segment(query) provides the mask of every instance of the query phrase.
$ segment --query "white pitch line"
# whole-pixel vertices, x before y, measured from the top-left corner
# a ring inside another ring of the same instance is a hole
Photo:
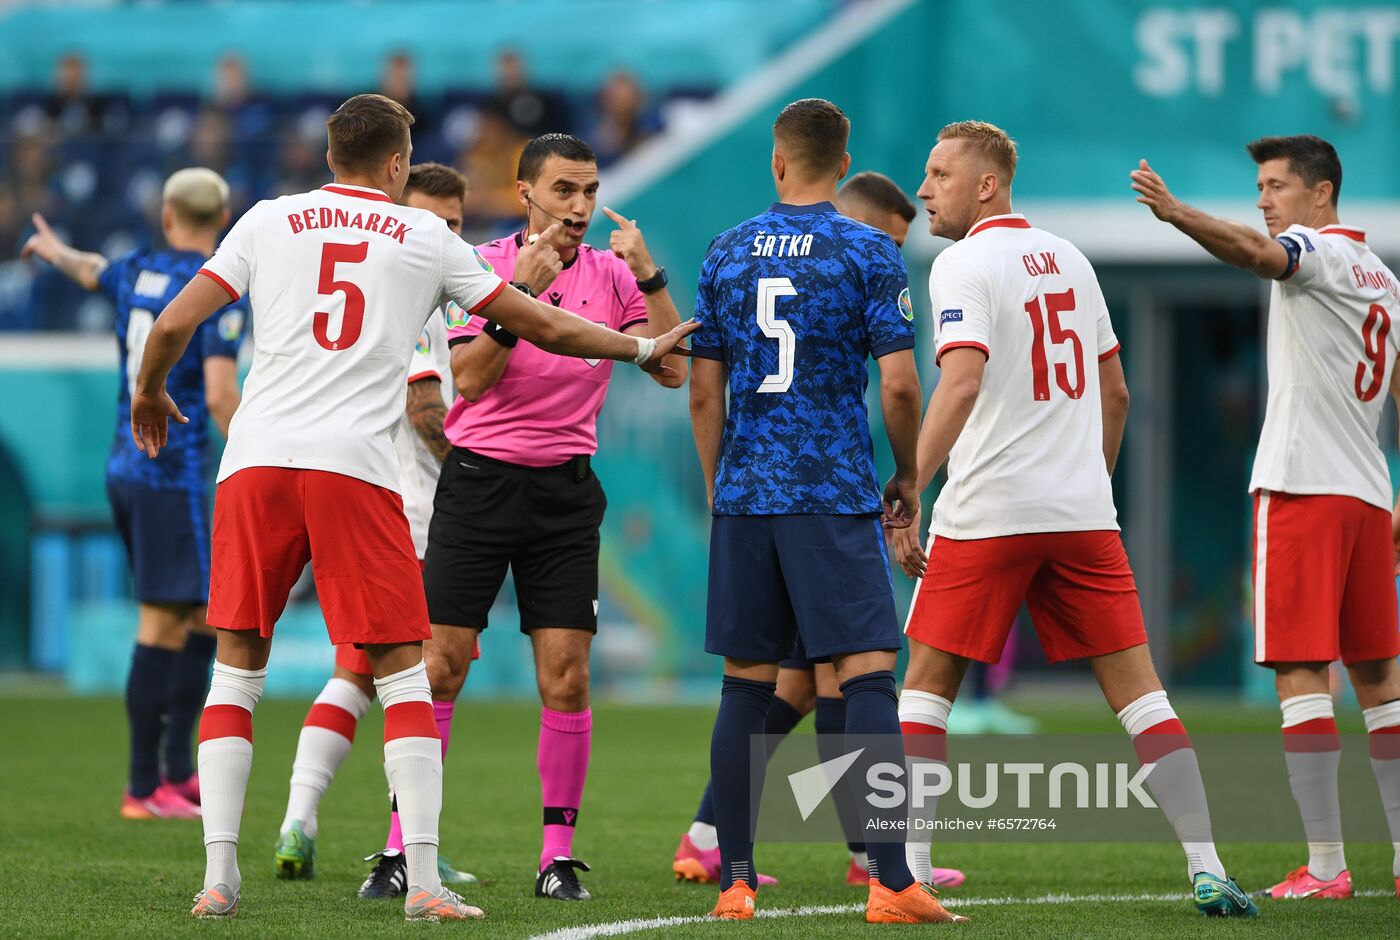
[[[1083,903],[1150,903],[1183,902],[1191,899],[1188,893],[1142,893],[1138,894],[1092,894],[1088,895],[1048,894],[1030,898],[1004,896],[1000,897],[940,898],[945,907],[952,909],[975,907],[1078,904]],[[706,916],[674,916],[630,920],[565,928],[533,936],[528,940],[588,940],[599,937],[611,937],[652,930],[712,922]],[[811,906],[759,910],[756,915],[759,919],[854,913],[864,910],[863,904],[832,906]],[[1392,893],[1378,890],[1355,891],[1355,897],[1389,897]]]

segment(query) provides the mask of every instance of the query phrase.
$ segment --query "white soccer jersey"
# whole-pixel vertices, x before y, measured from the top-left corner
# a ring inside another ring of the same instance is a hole
[[[958,539],[977,539],[1029,533],[1118,529],[1104,453],[1098,363],[1119,349],[1095,272],[1082,254],[1068,241],[1033,227],[1019,214],[987,218],[936,258],[929,280],[938,357],[958,347],[976,347],[988,356],[980,394],[949,459],[948,480],[934,506],[931,529],[935,535]]]
[[[1400,345],[1400,329],[1393,328],[1400,313],[1400,289],[1392,273],[1366,245],[1364,232],[1336,225],[1313,230],[1296,224],[1277,236],[1290,255],[1289,275],[1272,286],[1267,345],[1269,387],[1266,412],[1249,489],[1298,494],[1349,495],[1386,510],[1391,506],[1392,491],[1388,467],[1378,442],[1378,427]]]
[[[428,315],[449,299],[472,311],[493,299],[505,286],[474,249],[449,230],[443,220],[428,211],[398,205],[378,190],[334,184],[319,190],[258,203],[235,225],[202,272],[218,281],[232,297],[249,294],[256,325],[253,360],[218,475],[220,481],[251,465],[335,471],[398,492],[400,475],[392,431],[403,414],[410,356]]]
[[[395,430],[395,442],[401,475],[403,501],[417,555],[421,560],[425,555],[428,530],[441,464],[408,418],[404,411]],[[408,383],[434,378],[440,382],[443,403],[450,406],[456,395],[450,367],[450,360],[446,327],[447,307],[455,308],[455,304],[450,303],[429,317],[416,343],[409,370]],[[453,315],[463,317],[459,310],[452,310]]]

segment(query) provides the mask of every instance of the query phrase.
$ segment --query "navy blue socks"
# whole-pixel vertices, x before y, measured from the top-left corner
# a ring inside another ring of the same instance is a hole
[[[865,781],[867,768],[874,764],[888,761],[902,766],[904,759],[895,678],[892,670],[864,674],[842,683],[840,688],[846,704],[845,730],[848,735],[879,736],[877,745],[870,745],[847,777],[853,782]],[[871,841],[866,844],[870,875],[887,888],[899,892],[915,883],[906,863],[904,841],[897,842]],[[873,815],[873,808],[861,801],[859,808],[862,821],[868,821]],[[907,806],[886,812],[901,820],[907,820]]]
[[[711,746],[711,779],[715,822],[722,861],[720,889],[725,891],[737,880],[744,880],[752,889],[757,887],[753,858],[753,815],[758,807],[749,805],[753,773],[761,780],[765,767],[752,768],[751,737],[764,732],[777,684],[726,676],[723,681],[721,700],[715,722]],[[894,727],[898,734],[897,714]]]
[[[209,685],[212,662],[216,647],[216,637],[191,631],[181,652],[177,655],[171,676],[164,742],[166,776],[173,782],[183,782],[194,774],[192,743],[193,733],[202,712]]]
[[[149,796],[160,784],[160,745],[169,691],[171,673],[178,655],[176,651],[136,644],[133,651],[125,698],[130,734],[130,768],[128,788],[132,795],[139,798]]]
[[[804,716],[783,698],[775,696],[770,704],[764,729],[764,733],[769,736],[768,747],[769,757],[781,741],[781,736],[788,735]],[[696,822],[714,825],[713,783],[707,780],[707,785],[694,818]]]
[[[819,756],[823,762],[836,758],[844,751],[842,743],[846,722],[846,701],[839,697],[817,697],[814,718]],[[856,853],[865,852],[860,812],[848,788],[838,787],[834,792],[838,816],[848,840],[847,846],[849,851]]]

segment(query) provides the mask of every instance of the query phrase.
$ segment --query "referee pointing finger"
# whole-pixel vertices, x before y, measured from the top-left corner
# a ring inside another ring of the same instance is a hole
[[[440,475],[425,562],[425,579],[433,636],[424,649],[434,700],[453,702],[465,681],[471,654],[509,568],[515,583],[522,629],[531,638],[542,705],[538,760],[543,806],[543,841],[535,895],[570,901],[590,898],[576,873],[588,867],[572,857],[572,841],[587,770],[593,720],[589,706],[589,650],[597,626],[599,532],[607,501],[589,462],[596,449],[596,421],[607,391],[612,361],[575,359],[549,354],[494,324],[457,310],[448,315],[451,368],[460,397],[449,410],[445,431],[453,446]],[[521,231],[480,247],[486,261],[517,289],[614,329],[653,338],[677,326],[680,318],[667,290],[666,273],[654,263],[637,222],[603,208],[615,226],[607,252],[582,243],[596,206],[599,182],[596,155],[581,139],[563,134],[547,134],[529,141],[520,157],[517,190],[526,221]],[[670,356],[666,373],[652,375],[663,387],[680,388],[687,378],[685,358]]]

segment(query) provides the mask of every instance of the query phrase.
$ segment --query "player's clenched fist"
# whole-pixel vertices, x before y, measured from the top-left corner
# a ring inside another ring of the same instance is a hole
[[[517,257],[512,280],[527,285],[536,296],[542,295],[554,281],[562,269],[562,262],[555,243],[560,231],[560,224],[556,222],[547,227],[544,231],[521,247]]]
[[[629,220],[607,207],[603,207],[603,213],[619,227],[611,233],[609,246],[613,253],[626,262],[633,275],[640,280],[650,279],[656,272],[656,267],[635,220]]]
[[[1138,169],[1131,172],[1131,188],[1139,194],[1136,201],[1148,206],[1161,221],[1174,222],[1180,208],[1180,203],[1171,193],[1162,179],[1149,165],[1146,159],[1141,159]]]

